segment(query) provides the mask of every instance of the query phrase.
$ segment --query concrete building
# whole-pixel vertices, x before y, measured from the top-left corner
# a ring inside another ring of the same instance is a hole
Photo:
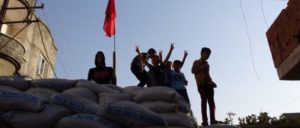
[[[33,79],[46,78],[50,78],[54,76],[54,68],[56,56],[57,49],[55,46],[53,38],[49,29],[46,24],[36,17],[32,8],[30,8],[34,6],[35,0],[0,0],[1,12],[0,17],[1,15],[0,23],[1,27],[0,40],[0,76],[10,76],[17,75],[28,76]],[[19,21],[26,21],[24,22],[17,22]],[[22,9],[16,9],[18,8],[24,8]]]
[[[278,74],[278,75],[281,80],[300,80],[300,1],[298,0],[289,0],[287,8],[282,10],[282,11],[272,25],[267,32],[267,34],[268,40],[272,55],[275,67],[276,67]]]

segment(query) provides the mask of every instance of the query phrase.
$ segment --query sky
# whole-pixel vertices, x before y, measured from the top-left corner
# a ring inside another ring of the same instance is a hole
[[[137,85],[138,81],[130,70],[130,63],[135,55],[136,57],[135,46],[139,46],[142,51],[146,51],[150,48],[154,48],[158,51],[163,50],[164,57],[169,49],[171,43],[174,43],[175,48],[169,60],[182,59],[184,50],[188,50],[188,56],[185,64],[181,71],[184,73],[189,83],[187,88],[194,114],[201,124],[200,96],[197,90],[196,84],[194,76],[191,72],[192,65],[194,61],[200,58],[200,51],[202,47],[211,47],[212,53],[208,61],[210,65],[210,73],[212,78],[218,86],[215,90],[216,116],[217,120],[224,120],[227,116],[227,112],[233,112],[237,114],[234,118],[235,124],[239,123],[236,118],[254,114],[258,115],[261,112],[268,112],[270,116],[274,116],[279,117],[282,113],[299,112],[300,104],[300,81],[283,81],[279,80],[276,69],[273,62],[266,36],[266,32],[282,10],[287,7],[287,0],[191,0],[187,1],[179,0],[116,0],[117,15],[116,24],[117,79],[118,86],[123,87]],[[103,28],[107,0],[38,0],[46,5],[43,10],[37,10],[38,16],[47,23],[52,33],[57,48],[58,48],[56,64],[55,67],[58,78],[77,79],[86,79],[88,70],[94,66],[94,58],[97,51],[104,51],[106,58],[106,64],[111,67],[112,63],[113,39],[106,37]]]

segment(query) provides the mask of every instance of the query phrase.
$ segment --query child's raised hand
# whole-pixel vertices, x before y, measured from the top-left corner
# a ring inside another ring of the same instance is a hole
[[[174,47],[174,43],[171,43],[171,45],[170,49],[172,49],[173,51]]]
[[[187,56],[188,55],[188,51],[186,49],[184,52],[184,56]]]
[[[161,50],[159,50],[159,55],[162,55],[163,51]]]
[[[139,47],[138,46],[134,46],[137,48],[135,49],[137,53],[140,53]]]

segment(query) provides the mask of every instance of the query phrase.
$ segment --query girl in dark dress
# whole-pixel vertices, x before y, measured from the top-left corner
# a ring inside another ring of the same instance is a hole
[[[116,78],[113,72],[113,68],[111,67],[106,67],[105,61],[105,57],[103,52],[102,51],[98,51],[95,57],[95,68],[91,68],[89,71],[88,76],[88,80],[93,81],[99,84],[116,84]]]

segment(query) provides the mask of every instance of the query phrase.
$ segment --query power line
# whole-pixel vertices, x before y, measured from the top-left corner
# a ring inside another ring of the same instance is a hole
[[[261,0],[260,1],[260,5],[262,13],[263,18],[265,23],[268,29],[269,26],[265,16],[263,5],[263,1]]]
[[[75,56],[72,48],[72,44],[71,46],[67,37],[67,35],[63,27],[62,23],[58,14],[55,7],[52,3],[51,0],[50,0],[50,4],[52,4],[52,7],[54,11],[55,15],[57,18],[59,24],[63,33],[63,38],[64,36],[65,41],[67,44],[68,47],[69,45],[71,55],[72,55],[73,60],[74,58],[75,66],[77,67],[77,71],[81,74],[82,74],[81,69]]]
[[[50,60],[47,49],[46,48],[44,40],[42,33],[42,31],[40,27],[40,22],[37,22],[39,30],[39,31],[43,45],[43,47],[45,51],[47,58],[47,59],[49,62],[51,68],[54,74],[55,78],[57,78],[56,71],[55,73],[54,67]]]
[[[58,55],[57,59],[58,57],[58,61],[63,70],[64,73],[67,78],[69,77],[69,75],[65,67],[63,62],[65,61],[62,61],[59,57]],[[45,20],[48,21],[48,19],[44,10],[42,8],[42,14]],[[62,49],[61,51],[59,51],[61,54],[64,60],[66,60],[65,54],[64,53]],[[39,0],[40,4],[42,2]]]
[[[297,97],[284,104],[280,105],[280,106],[269,110],[269,112],[275,111],[284,107],[300,99],[300,96]]]
[[[251,58],[252,66],[253,66],[253,70],[255,74],[259,81],[261,81],[260,77],[257,72],[256,69],[256,67],[254,61],[253,53],[252,48],[253,50],[252,45],[252,41],[249,33],[248,26],[246,19],[245,13],[243,7],[242,0],[240,0],[240,4],[241,10],[243,16],[246,32],[249,42],[249,45]]]

